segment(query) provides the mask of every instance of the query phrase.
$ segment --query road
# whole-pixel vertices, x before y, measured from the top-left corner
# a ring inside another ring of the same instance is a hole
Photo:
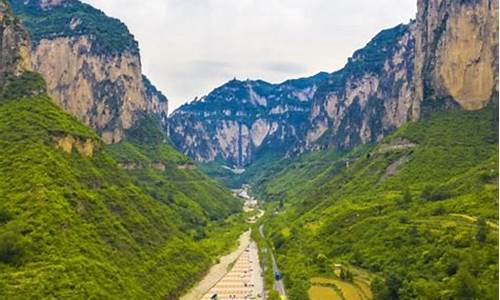
[[[286,291],[283,279],[281,277],[279,281],[275,279],[274,286],[274,290],[276,290],[280,295],[283,299],[287,299]],[[271,248],[269,250],[271,254],[272,261],[273,271],[274,274],[278,273],[282,274],[281,273],[278,266],[273,252]],[[260,225],[259,230],[261,237],[265,239],[264,230],[264,225]]]
[[[207,300],[216,295],[218,300],[226,300],[265,299],[264,288],[264,280],[262,276],[262,271],[259,260],[257,244],[251,240],[250,235],[251,231],[247,231],[240,236],[240,245],[237,250],[221,258],[219,263],[213,266],[205,277],[185,295],[180,298],[182,300]],[[249,212],[254,211],[257,203],[255,199],[248,197],[245,202],[245,211]],[[259,210],[259,213],[250,220],[247,220],[248,223],[255,223],[263,215],[265,211]]]

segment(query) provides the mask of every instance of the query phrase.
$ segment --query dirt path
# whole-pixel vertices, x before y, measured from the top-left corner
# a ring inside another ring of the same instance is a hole
[[[460,217],[465,219],[471,222],[477,222],[477,218],[468,215],[462,214],[455,214],[453,213],[449,215],[453,216]],[[486,221],[487,225],[492,229],[498,231],[499,229],[499,225],[493,222],[490,221]]]
[[[238,249],[227,255],[220,258],[220,262],[217,264],[211,267],[207,275],[194,287],[189,291],[189,293],[181,297],[180,300],[198,300],[200,299],[227,274],[230,265],[235,262],[238,258],[245,250],[250,244],[250,231],[247,231],[240,236],[239,241],[240,245],[239,245]]]

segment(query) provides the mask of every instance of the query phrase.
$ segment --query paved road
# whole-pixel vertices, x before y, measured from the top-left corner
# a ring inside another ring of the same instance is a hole
[[[283,297],[281,298],[287,299],[286,291],[283,279],[277,280],[275,279],[274,285],[274,289]],[[282,274],[281,273],[278,266],[273,252],[271,248],[269,250],[271,254],[273,268],[273,272],[274,274],[278,273]],[[261,237],[265,239],[264,230],[264,225],[259,226],[259,232],[261,236]]]

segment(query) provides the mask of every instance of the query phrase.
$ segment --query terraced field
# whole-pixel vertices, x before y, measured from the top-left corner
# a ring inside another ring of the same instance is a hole
[[[343,300],[343,299],[333,288],[329,287],[319,286],[314,286],[314,285],[310,288],[309,293],[309,299],[314,300],[320,300],[320,299],[324,300],[328,299],[329,300]]]
[[[329,278],[316,277],[311,279],[311,283],[312,285],[309,291],[309,298],[312,300],[352,300],[371,300],[373,296],[370,289],[369,283],[363,278],[355,279],[353,283],[337,279]]]

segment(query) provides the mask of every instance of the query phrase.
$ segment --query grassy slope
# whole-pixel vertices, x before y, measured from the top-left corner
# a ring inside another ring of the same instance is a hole
[[[126,141],[119,144],[106,146],[108,153],[118,162],[123,165],[134,166],[127,173],[133,177],[136,184],[152,197],[171,207],[179,219],[178,226],[195,238],[206,237],[206,226],[211,221],[223,221],[226,217],[239,211],[242,204],[237,200],[219,183],[200,171],[189,158],[176,151],[154,121],[149,119],[144,119],[139,125],[128,132]]]
[[[350,166],[346,168],[346,156],[333,156],[328,153],[308,154],[276,174],[267,175],[271,180],[257,188],[257,192],[271,200],[287,199],[284,212],[275,217],[266,225],[279,255],[279,260],[287,277],[287,285],[292,299],[305,299],[310,278],[317,275],[332,276],[332,263],[342,263],[363,268],[375,275],[374,292],[379,299],[498,299],[498,229],[492,224],[486,227],[486,240],[477,237],[482,225],[461,215],[486,218],[492,223],[498,223],[498,121],[496,109],[489,108],[478,112],[460,112],[436,113],[422,122],[409,124],[384,140],[385,145],[402,138],[418,144],[415,148],[379,153],[383,146],[355,150],[349,156]],[[407,160],[396,175],[385,177],[387,166],[403,158]],[[315,156],[324,162],[316,164]]]
[[[196,242],[181,225],[185,220],[177,215],[176,209],[145,192],[111,157],[100,143],[95,133],[58,108],[45,96],[0,101],[0,214],[0,299],[46,299],[50,298],[81,299],[160,299],[169,296],[174,298],[208,268],[215,255],[230,245],[217,238],[225,233],[235,240],[240,230],[231,220],[218,222],[225,226],[214,228],[215,222],[205,222],[204,239]],[[84,157],[75,151],[68,153],[55,148],[54,136],[68,135],[93,140],[97,150],[92,157]],[[207,209],[206,215],[228,215],[233,208],[227,205],[227,194],[221,192],[222,204]],[[196,189],[189,197],[203,199],[203,189]],[[218,190],[208,192],[216,195]]]

